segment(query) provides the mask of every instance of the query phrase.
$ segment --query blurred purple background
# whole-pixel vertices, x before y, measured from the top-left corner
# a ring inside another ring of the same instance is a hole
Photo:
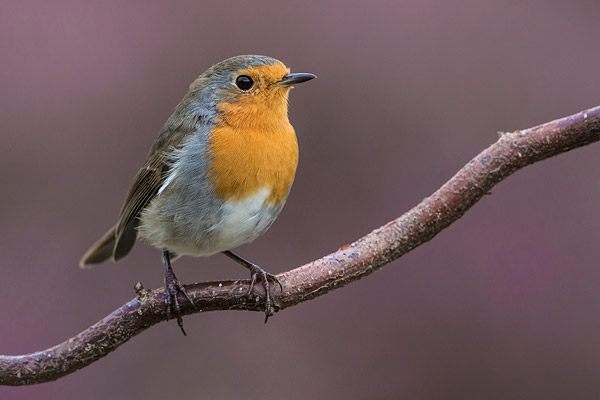
[[[0,168],[4,173],[0,202],[1,296],[0,354],[19,354],[44,349],[75,335],[133,297],[133,284],[140,280],[148,289],[163,285],[163,271],[159,251],[139,243],[123,262],[81,271],[76,265],[83,252],[114,222],[128,186],[160,128],[193,79],[212,64],[236,54],[266,54],[280,59],[297,72],[313,72],[320,78],[292,91],[290,118],[298,133],[301,155],[296,182],[283,214],[265,236],[237,251],[272,272],[281,272],[327,254],[403,213],[440,186],[475,155],[497,139],[496,132],[526,128],[600,104],[599,2],[584,1],[480,2],[473,1],[333,2],[145,2],[5,1],[0,2]],[[185,317],[189,337],[182,337],[174,321],[153,327],[98,362],[56,382],[25,388],[0,388],[1,399],[205,398],[210,399],[365,399],[473,399],[597,399],[600,392],[600,273],[599,144],[528,167],[502,183],[460,220],[429,243],[364,280],[278,314],[265,326],[259,313],[221,312]],[[248,277],[248,272],[221,255],[205,259],[183,258],[174,267],[182,282]]]

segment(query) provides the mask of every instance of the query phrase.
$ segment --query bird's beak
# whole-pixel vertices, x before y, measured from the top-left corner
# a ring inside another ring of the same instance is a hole
[[[312,79],[316,78],[316,75],[308,73],[291,73],[281,77],[283,78],[279,81],[274,84],[280,87],[289,87],[296,84],[308,81]]]

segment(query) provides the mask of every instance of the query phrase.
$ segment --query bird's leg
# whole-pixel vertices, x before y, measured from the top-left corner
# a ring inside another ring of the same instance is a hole
[[[166,314],[167,320],[171,318],[171,307],[174,306],[176,316],[178,325],[184,335],[187,335],[184,329],[178,297],[178,293],[183,294],[194,307],[194,302],[187,293],[183,285],[180,283],[173,270],[171,264],[169,251],[165,249],[163,252],[163,257],[166,268],[165,277],[166,306]]]
[[[224,251],[223,254],[229,257],[250,270],[251,274],[251,282],[248,295],[251,295],[253,289],[257,279],[260,278],[266,293],[266,297],[265,324],[272,314],[271,307],[271,300],[269,280],[277,283],[282,291],[283,289],[281,283],[275,275],[267,272],[257,265],[248,261],[241,257],[230,251]]]

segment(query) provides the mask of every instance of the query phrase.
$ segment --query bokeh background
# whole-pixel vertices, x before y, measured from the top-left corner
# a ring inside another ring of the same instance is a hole
[[[297,130],[301,154],[296,182],[284,212],[266,235],[237,251],[273,272],[281,272],[327,254],[403,213],[440,186],[471,158],[497,139],[497,132],[526,128],[600,104],[599,2],[588,1],[334,1],[172,2],[150,1],[0,1],[0,170],[3,174],[0,201],[0,354],[22,354],[53,346],[88,327],[133,297],[133,283],[140,281],[149,288],[162,286],[163,270],[158,250],[139,244],[123,262],[81,271],[76,265],[82,253],[114,222],[126,191],[161,126],[197,75],[214,63],[237,54],[262,53],[282,60],[295,71],[316,73],[319,78],[292,91],[290,117]],[[455,224],[428,243],[359,282],[275,315],[265,327],[260,313],[221,312],[185,317],[189,337],[182,337],[174,321],[155,326],[101,360],[58,381],[32,387],[0,389],[1,399],[106,399],[110,398],[301,399],[470,399],[597,399],[600,392],[600,277],[599,144],[530,166],[502,183]],[[174,268],[183,282],[247,277],[247,271],[220,255],[205,259],[180,259]]]

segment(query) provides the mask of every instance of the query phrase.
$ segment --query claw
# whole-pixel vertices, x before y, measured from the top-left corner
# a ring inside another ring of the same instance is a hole
[[[181,314],[181,309],[178,297],[179,293],[183,294],[188,301],[194,306],[196,305],[188,294],[184,286],[179,281],[175,275],[171,266],[169,253],[165,250],[163,253],[166,266],[165,279],[166,305],[166,318],[168,321],[171,317],[172,306],[174,309],[178,325],[185,336],[188,336],[183,326],[183,320]]]
[[[277,283],[283,292],[283,286],[276,276],[267,272],[257,265],[250,262],[238,256],[230,251],[224,251],[223,253],[250,270],[251,274],[251,280],[249,289],[246,295],[251,296],[253,290],[257,279],[260,279],[266,294],[265,305],[265,323],[267,323],[268,319],[273,313],[271,307],[272,303],[270,289],[269,280]]]
[[[282,285],[276,276],[265,271],[256,264],[251,264],[249,268],[251,272],[251,280],[250,287],[247,294],[249,296],[251,296],[255,284],[258,278],[261,281],[266,294],[265,305],[265,323],[267,323],[268,319],[273,313],[271,307],[272,303],[270,289],[269,280],[276,282],[282,290]]]

